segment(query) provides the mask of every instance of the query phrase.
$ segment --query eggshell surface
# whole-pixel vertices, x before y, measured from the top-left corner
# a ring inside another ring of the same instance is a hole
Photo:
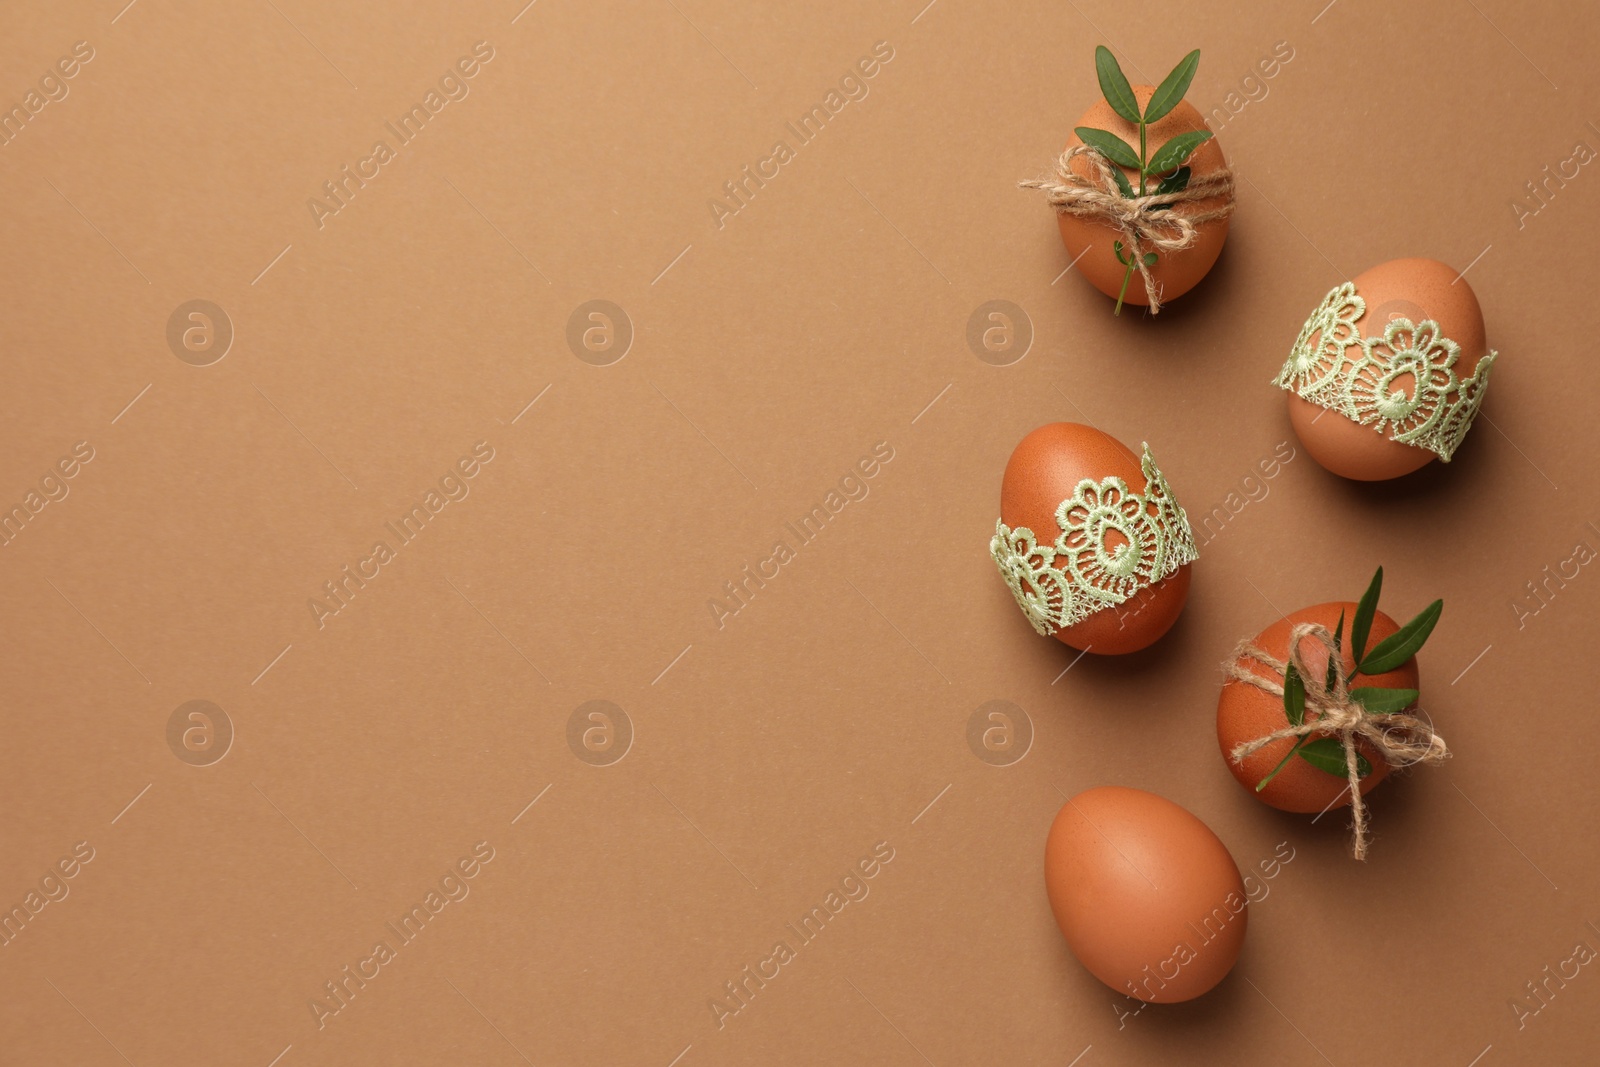
[[[1152,1003],[1175,1003],[1196,998],[1219,984],[1237,961],[1247,929],[1248,901],[1241,875],[1226,847],[1204,823],[1181,806],[1150,792],[1118,786],[1102,786],[1077,794],[1061,808],[1050,829],[1045,856],[1046,887],[1054,916],[1073,953],[1093,975],[1113,990]]]

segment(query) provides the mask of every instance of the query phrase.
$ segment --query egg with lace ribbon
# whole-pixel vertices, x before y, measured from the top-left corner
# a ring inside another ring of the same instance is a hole
[[[1188,520],[1147,446],[1142,457],[1099,429],[1075,423],[1052,423],[1030,432],[1013,451],[1002,479],[999,521],[990,544],[992,558],[1028,622],[1039,632],[1079,650],[1122,655],[1151,646],[1175,624],[1187,600],[1195,546]]]
[[[1351,480],[1376,481],[1405,476],[1437,460],[1450,462],[1480,408],[1495,354],[1488,349],[1483,315],[1478,300],[1462,273],[1435,259],[1407,258],[1381,263],[1331,291],[1306,322],[1275,382],[1285,391],[1290,422],[1309,454],[1326,469]]]

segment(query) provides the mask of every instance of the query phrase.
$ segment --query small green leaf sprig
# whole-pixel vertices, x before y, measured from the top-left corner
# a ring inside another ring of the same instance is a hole
[[[1191,170],[1184,164],[1198,147],[1214,135],[1208,130],[1189,131],[1170,138],[1152,157],[1148,152],[1147,127],[1172,111],[1183,98],[1196,72],[1200,55],[1198,48],[1183,58],[1164,79],[1141,111],[1131,86],[1111,51],[1103,45],[1096,48],[1096,67],[1101,93],[1116,114],[1139,127],[1139,149],[1136,155],[1130,145],[1111,132],[1090,127],[1079,127],[1074,130],[1081,141],[1106,157],[1114,165],[1111,172],[1124,198],[1133,199],[1147,196],[1147,179],[1159,179],[1153,191],[1154,195],[1182,192],[1190,182]],[[1155,252],[1139,253],[1137,248],[1127,248],[1118,240],[1113,245],[1118,261],[1127,267],[1114,312],[1119,316],[1132,275],[1141,266],[1153,266],[1159,258]],[[1139,175],[1136,190],[1120,168],[1132,169]],[[1157,210],[1171,205],[1160,205],[1150,210]]]
[[[1431,634],[1442,613],[1443,601],[1437,599],[1393,634],[1369,650],[1367,645],[1382,586],[1383,570],[1379,567],[1358,605],[1349,630],[1354,666],[1342,682],[1347,686],[1358,674],[1372,676],[1391,672],[1416,654]],[[1328,774],[1343,778],[1348,774],[1343,745],[1336,737],[1311,738],[1307,735],[1299,738],[1273,770],[1254,787],[1257,793],[1266,787],[1295,755]],[[1416,689],[1362,686],[1348,689],[1349,696],[1369,715],[1395,714],[1411,706],[1420,696]],[[1296,728],[1304,723],[1306,696],[1305,682],[1292,662],[1285,667],[1283,700],[1287,722]],[[1341,610],[1328,660],[1324,689],[1333,692],[1339,683],[1345,615]],[[1356,753],[1358,776],[1366,778],[1374,770],[1367,758]]]

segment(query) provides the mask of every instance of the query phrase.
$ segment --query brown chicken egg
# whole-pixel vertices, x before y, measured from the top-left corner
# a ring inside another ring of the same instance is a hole
[[[1245,682],[1230,679],[1223,684],[1218,706],[1216,727],[1219,746],[1230,772],[1251,794],[1275,809],[1300,813],[1314,813],[1351,804],[1347,777],[1327,772],[1300,758],[1290,759],[1259,793],[1255,786],[1276,768],[1295,743],[1287,738],[1268,744],[1236,764],[1231,756],[1236,745],[1257,739],[1289,725],[1282,698]],[[1254,638],[1255,646],[1282,663],[1286,658],[1292,629],[1298,623],[1315,623],[1333,633],[1342,613],[1346,624],[1341,663],[1347,675],[1355,666],[1348,636],[1348,622],[1356,617],[1356,603],[1333,602],[1302,609],[1274,623]],[[1415,656],[1390,671],[1376,675],[1356,674],[1348,686],[1417,690],[1419,675]],[[1389,774],[1390,765],[1362,739],[1355,746],[1373,768],[1359,783],[1363,797]],[[1325,673],[1330,650],[1314,636],[1306,637],[1303,645],[1307,667],[1319,678]],[[1393,619],[1378,610],[1371,624],[1368,645],[1370,649],[1400,629]],[[1255,660],[1241,660],[1239,665],[1281,686],[1283,678]]]
[[[1377,362],[1355,385],[1363,421],[1302,397],[1295,390],[1287,393],[1288,414],[1296,434],[1317,462],[1339,476],[1362,481],[1388,480],[1417,470],[1440,457],[1428,448],[1394,438],[1432,418],[1437,426],[1449,417],[1450,381],[1470,379],[1488,350],[1482,312],[1473,290],[1456,269],[1432,259],[1404,258],[1377,265],[1354,278],[1354,293],[1365,303],[1361,316],[1342,324],[1330,319],[1325,330],[1308,332],[1305,339],[1314,348],[1324,342],[1323,334],[1342,333],[1331,344],[1350,341],[1343,349],[1347,361],[1359,360],[1363,354],[1362,337],[1380,341],[1373,348]],[[1395,361],[1395,351],[1422,336],[1399,325],[1401,319],[1416,327],[1428,320],[1438,323],[1438,332],[1459,350],[1452,364],[1445,345],[1427,345],[1426,363],[1414,363],[1423,374],[1410,373]],[[1369,421],[1378,418],[1381,407],[1400,417],[1381,426]]]
[[[1194,999],[1216,986],[1232,969],[1241,951],[1248,921],[1248,900],[1241,874],[1225,845],[1201,820],[1174,802],[1143,790],[1103,785],[1068,799],[1051,825],[1045,851],[1045,883],[1053,914],[1073,953],[1094,976],[1115,991],[1152,1003],[1174,1003]]]
[[[1077,270],[1096,288],[1114,300],[1123,288],[1127,268],[1117,259],[1114,244],[1123,238],[1120,230],[1110,224],[1061,212],[1057,218],[1062,240]],[[1220,255],[1228,234],[1229,217],[1198,223],[1195,243],[1187,249],[1161,254],[1151,270],[1162,304],[1189,292],[1211,269]],[[1149,156],[1152,160],[1159,147],[1178,134],[1208,129],[1200,113],[1185,100],[1145,130]],[[1086,111],[1074,126],[1101,129],[1117,135],[1136,150],[1139,144],[1139,126],[1119,116],[1103,98]],[[1186,162],[1193,180],[1224,170],[1227,162],[1215,136],[1199,146]],[[1217,209],[1227,201],[1223,196],[1174,205],[1170,210],[1190,214]],[[1150,300],[1137,272],[1127,285],[1125,303],[1147,307]],[[1090,162],[1077,156],[1070,165],[1074,173],[1086,178],[1093,176]],[[1141,109],[1147,105],[1154,87],[1134,86],[1133,91]],[[1136,169],[1123,167],[1122,171],[1136,191],[1140,180]],[[1065,142],[1068,150],[1082,143],[1075,133]]]
[[[1056,422],[1034,430],[1019,443],[1006,466],[1001,489],[1000,514],[1005,536],[998,529],[990,550],[1025,614],[1039,632],[1050,634],[1071,647],[1100,654],[1124,654],[1150,646],[1172,627],[1187,601],[1194,547],[1187,519],[1146,451],[1146,462],[1120,442],[1090,426]],[[1154,471],[1155,485],[1145,475]]]

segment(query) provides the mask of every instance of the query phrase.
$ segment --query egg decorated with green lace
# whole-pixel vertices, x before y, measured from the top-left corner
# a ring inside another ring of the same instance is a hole
[[[1195,549],[1188,520],[1147,447],[1141,457],[1112,436],[1082,424],[1054,423],[1033,430],[1013,450],[1002,480],[999,521],[990,552],[1028,622],[1039,632],[1080,650],[1103,654],[1124,654],[1151,646],[1173,626],[1186,604]]]
[[[1381,263],[1331,291],[1306,322],[1276,383],[1286,390],[1289,418],[1297,435],[1316,462],[1341,477],[1363,481],[1388,480],[1417,471],[1435,460],[1452,461],[1481,405],[1495,354],[1488,349],[1483,315],[1476,296],[1461,272],[1435,259],[1407,258]]]

